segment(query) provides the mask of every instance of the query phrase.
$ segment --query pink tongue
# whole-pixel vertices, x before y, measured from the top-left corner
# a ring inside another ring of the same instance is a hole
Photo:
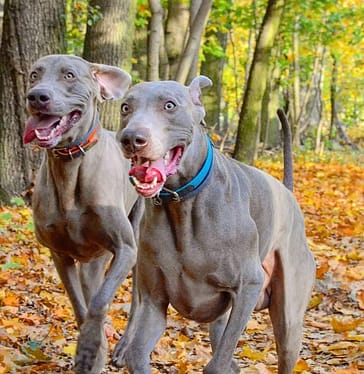
[[[137,178],[139,182],[146,183],[151,183],[156,177],[158,182],[163,182],[166,180],[166,176],[163,159],[159,159],[159,160],[151,162],[149,166],[144,166],[142,165],[131,168],[129,175]]]
[[[51,128],[55,123],[60,121],[60,117],[56,116],[42,115],[40,116],[33,116],[29,117],[25,125],[23,140],[24,144],[26,144],[30,142],[36,138],[35,131],[36,129],[42,132],[45,136],[51,132]]]

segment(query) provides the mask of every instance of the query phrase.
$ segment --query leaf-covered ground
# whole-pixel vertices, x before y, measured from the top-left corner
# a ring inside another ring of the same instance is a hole
[[[330,159],[317,160],[312,156],[298,157],[295,164],[295,194],[305,214],[308,240],[317,260],[317,280],[310,307],[306,315],[304,337],[300,360],[294,370],[298,373],[364,373],[364,252],[363,248],[364,218],[364,171],[358,165],[363,165],[363,159],[333,155]],[[50,259],[49,251],[37,243],[34,236],[31,210],[15,199],[15,206],[0,208],[0,373],[71,373],[72,357],[75,350],[77,331],[70,305]],[[167,329],[152,355],[153,373],[201,373],[211,354],[209,346],[206,326],[182,318],[170,307]],[[264,374],[277,372],[277,359],[271,324],[267,312],[260,312],[253,315],[238,345],[235,356],[239,361],[242,373],[259,373]],[[130,278],[128,278],[116,296],[110,312],[115,329],[122,332],[126,324],[130,302]],[[278,159],[258,162],[258,167],[269,172],[280,179],[282,174],[282,166]],[[104,373],[128,373],[108,366]],[[111,351],[117,341],[111,337],[109,343]]]

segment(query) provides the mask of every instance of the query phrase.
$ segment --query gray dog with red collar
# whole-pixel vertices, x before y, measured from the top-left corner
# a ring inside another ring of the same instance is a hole
[[[134,232],[138,227],[143,204],[136,203],[137,195],[128,180],[127,172],[131,162],[124,158],[113,133],[102,128],[99,122],[97,108],[98,102],[108,99],[120,99],[131,82],[130,75],[116,67],[90,63],[76,56],[50,55],[39,59],[31,69],[27,99],[27,108],[30,115],[25,127],[24,143],[32,142],[47,150],[36,180],[33,199],[33,211],[36,235],[39,241],[51,250],[52,258],[72,304],[80,331],[75,362],[76,374],[99,374],[104,369],[107,347],[104,325],[109,305],[121,283],[135,264],[137,251]],[[109,262],[108,272],[104,275]]]
[[[120,366],[125,363],[133,374],[151,374],[149,364],[150,354],[165,328],[167,307],[170,303],[186,318],[209,323],[213,357],[203,371],[207,374],[238,373],[239,367],[232,354],[253,310],[269,309],[276,339],[280,374],[291,374],[299,355],[304,314],[309,300],[315,276],[314,260],[307,244],[302,213],[291,191],[277,180],[263,172],[229,158],[215,150],[206,136],[203,121],[205,113],[201,99],[201,89],[212,84],[207,77],[199,76],[187,87],[173,81],[140,83],[128,90],[121,105],[122,127],[118,134],[124,154],[133,164],[129,174],[137,192],[146,199],[145,213],[140,226],[140,244],[137,261],[137,306],[127,333],[117,346],[113,358],[114,365]],[[286,184],[290,185],[293,179],[289,166],[285,171]],[[293,154],[285,153],[285,165],[290,165]],[[285,139],[290,143],[287,123]]]

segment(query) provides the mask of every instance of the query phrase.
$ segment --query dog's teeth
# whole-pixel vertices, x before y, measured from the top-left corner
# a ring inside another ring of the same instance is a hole
[[[166,165],[168,164],[170,151],[168,151],[163,158],[165,166]]]
[[[130,180],[131,178],[133,184],[137,187],[139,187],[141,184],[138,179],[134,177],[130,177]]]
[[[151,187],[155,187],[157,184],[157,177],[154,177],[154,178],[151,184]]]

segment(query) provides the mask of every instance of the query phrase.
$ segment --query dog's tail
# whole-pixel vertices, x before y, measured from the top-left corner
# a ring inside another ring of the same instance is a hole
[[[284,169],[284,173],[283,184],[291,191],[293,191],[293,161],[292,142],[290,125],[286,116],[282,109],[278,109],[277,114],[281,123],[283,132],[283,147]]]

